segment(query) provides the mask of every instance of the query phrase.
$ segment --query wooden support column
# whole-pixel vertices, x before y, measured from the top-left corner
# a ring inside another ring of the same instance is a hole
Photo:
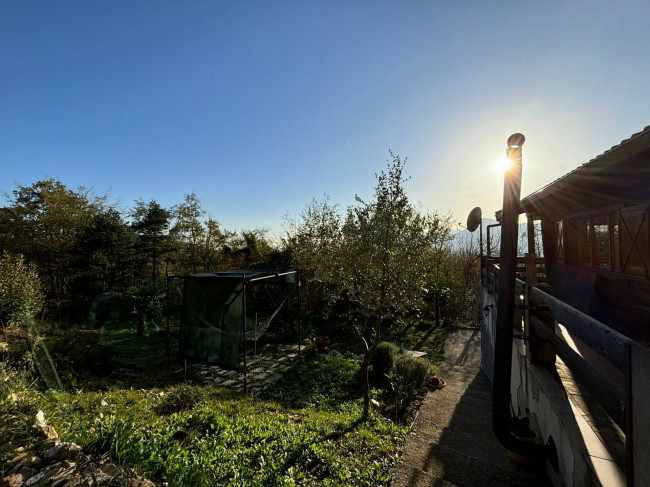
[[[535,248],[534,222],[532,214],[527,214],[527,229],[528,251],[525,255],[526,283],[533,284],[537,283],[537,272]]]
[[[551,312],[547,310],[536,309],[530,298],[531,285],[526,285],[524,289],[525,319],[525,326],[524,333],[533,339],[528,341],[529,355],[531,363],[542,366],[548,370],[554,375],[556,375],[556,370],[555,366],[556,356],[552,343],[547,339],[539,334],[531,324],[531,318],[534,317],[542,322],[554,335],[556,322]]]
[[[650,486],[650,463],[649,459],[650,439],[650,396],[650,388],[648,388],[648,377],[650,373],[650,349],[636,343],[630,343],[630,364],[628,382],[628,393],[626,413],[627,426],[626,437],[626,443],[628,470],[628,485],[632,477],[631,485],[638,486]]]

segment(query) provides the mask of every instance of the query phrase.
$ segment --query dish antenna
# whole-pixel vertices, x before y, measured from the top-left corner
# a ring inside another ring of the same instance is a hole
[[[481,264],[482,266],[483,254],[483,246],[482,223],[482,211],[480,207],[476,207],[468,214],[466,229],[473,233],[478,227],[480,231],[479,237],[480,251]]]
[[[482,211],[480,207],[475,207],[469,214],[467,221],[466,227],[470,232],[474,232],[478,228],[481,223],[482,217]]]

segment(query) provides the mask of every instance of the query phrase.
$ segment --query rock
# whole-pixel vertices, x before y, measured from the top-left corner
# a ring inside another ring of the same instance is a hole
[[[129,485],[129,487],[156,487],[156,484],[146,479],[140,478],[135,478],[137,479],[132,479]]]
[[[50,439],[44,441],[42,445],[42,449],[47,450],[53,447],[61,444],[60,438],[57,435],[57,437]]]
[[[108,407],[109,405],[109,403],[103,399],[102,399],[100,403],[101,406],[104,407]]]
[[[0,487],[19,487],[23,485],[25,480],[22,474],[16,473],[17,474],[12,474],[5,477],[0,481]]]
[[[24,467],[37,469],[41,467],[42,463],[43,463],[41,458],[37,456],[27,456],[16,466],[19,468],[24,468]]]
[[[49,462],[55,460],[75,459],[81,451],[81,447],[73,443],[68,442],[64,442],[49,449],[45,452],[44,457],[44,461]]]
[[[62,469],[62,463],[60,462],[47,467],[42,470],[37,474],[31,477],[23,484],[27,487],[29,487],[38,483],[43,482],[53,477],[59,473]]]
[[[374,409],[379,410],[381,409],[381,404],[375,399],[371,399],[370,401],[371,405]]]
[[[38,473],[38,469],[33,467],[23,467],[25,468],[21,468],[19,473],[23,475],[23,479],[27,480],[30,479]]]
[[[45,439],[51,439],[58,438],[58,434],[54,428],[55,427],[53,427],[49,425],[44,425],[41,429],[42,434]]]
[[[45,419],[44,414],[42,410],[39,410],[36,415],[35,418],[35,422],[33,426],[39,429],[41,429],[48,424],[46,423]]]

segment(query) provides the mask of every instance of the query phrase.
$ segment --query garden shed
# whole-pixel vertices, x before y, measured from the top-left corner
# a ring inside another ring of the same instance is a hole
[[[272,321],[289,300],[289,287],[296,286],[299,301],[299,271],[294,269],[285,271],[266,269],[258,270],[224,271],[183,276],[183,291],[180,342],[179,350],[181,357],[201,362],[214,363],[230,368],[246,367],[247,341],[255,341],[262,336]],[[298,336],[300,331],[298,318]]]

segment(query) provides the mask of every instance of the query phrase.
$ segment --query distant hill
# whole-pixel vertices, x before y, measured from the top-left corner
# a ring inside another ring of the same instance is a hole
[[[474,233],[470,232],[466,229],[459,229],[451,232],[451,246],[452,250],[457,250],[465,248],[471,243],[475,246],[478,254],[478,246],[479,230],[478,227]],[[498,255],[501,235],[501,229],[499,225],[490,229],[490,237],[493,255]],[[518,232],[519,238],[519,255],[523,255],[527,250],[527,223],[520,223]],[[497,220],[491,219],[483,218],[481,224],[483,232],[484,252],[487,255],[487,226],[498,224]],[[541,248],[541,236],[537,230],[536,235],[538,242],[538,248]]]

